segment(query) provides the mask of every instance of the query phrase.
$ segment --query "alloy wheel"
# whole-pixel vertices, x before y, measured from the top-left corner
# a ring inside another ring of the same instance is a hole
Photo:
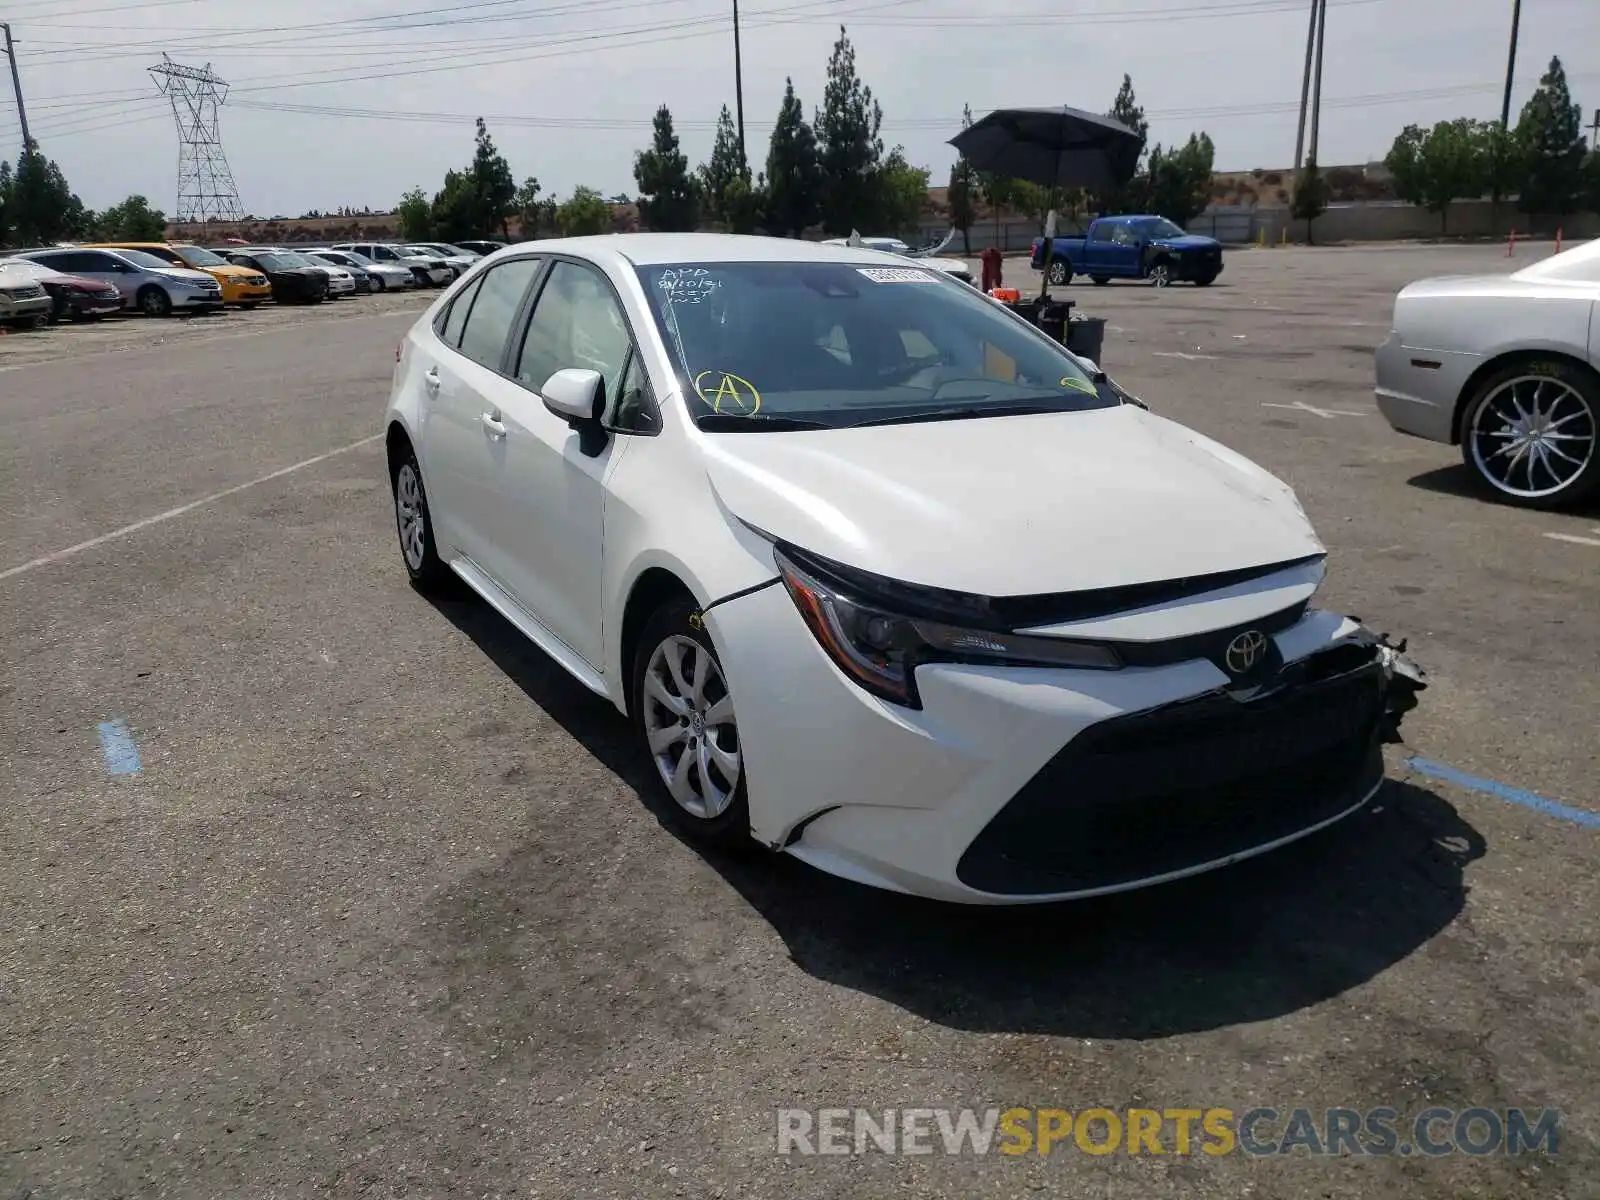
[[[1468,436],[1472,463],[1487,482],[1506,495],[1529,500],[1551,497],[1566,489],[1583,474],[1596,454],[1597,421],[1590,401],[1564,380],[1544,375],[1524,375],[1505,381],[1477,407]]]
[[[396,516],[402,550],[407,564],[413,573],[421,572],[425,561],[427,516],[418,476],[414,467],[408,462],[400,467],[396,477],[395,494]]]
[[[652,758],[672,798],[689,814],[706,821],[719,816],[731,805],[740,777],[742,762],[732,703],[721,668],[709,648],[693,638],[675,634],[658,643],[647,664],[643,687],[643,721]]]
[[[1065,284],[1068,280],[1067,268],[1064,262],[1057,260],[1052,262],[1049,268],[1049,282],[1053,285],[1060,286]]]
[[[1158,288],[1163,288],[1168,286],[1170,282],[1170,269],[1166,264],[1162,263],[1151,268],[1149,276],[1152,285]]]

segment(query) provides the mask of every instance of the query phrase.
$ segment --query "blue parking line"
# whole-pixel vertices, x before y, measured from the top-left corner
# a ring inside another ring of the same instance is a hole
[[[1412,755],[1406,761],[1406,765],[1419,773],[1493,796],[1587,828],[1600,829],[1600,813],[1572,807],[1528,791],[1471,775],[1444,764]]]
[[[103,755],[108,771],[114,775],[137,774],[143,767],[137,747],[124,719],[117,719],[99,724],[98,731]]]

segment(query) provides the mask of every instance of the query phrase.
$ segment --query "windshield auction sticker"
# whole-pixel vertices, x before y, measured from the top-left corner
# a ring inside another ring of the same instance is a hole
[[[696,394],[717,413],[738,413],[744,415],[754,415],[759,412],[761,405],[761,394],[753,384],[739,376],[717,370],[707,370],[698,374],[693,381]]]
[[[931,273],[915,269],[899,268],[874,268],[858,268],[858,273],[870,280],[880,283],[932,283],[937,278]]]

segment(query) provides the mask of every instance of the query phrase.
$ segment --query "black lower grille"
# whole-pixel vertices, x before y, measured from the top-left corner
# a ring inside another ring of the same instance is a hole
[[[1221,859],[1307,829],[1351,807],[1383,777],[1378,731],[1384,703],[1383,673],[1369,650],[1348,647],[1320,663],[1314,658],[1285,670],[1282,689],[1245,701],[1223,692],[1094,725],[1072,740],[998,813],[965,851],[956,874],[967,886],[994,894],[1025,895],[1112,887]]]

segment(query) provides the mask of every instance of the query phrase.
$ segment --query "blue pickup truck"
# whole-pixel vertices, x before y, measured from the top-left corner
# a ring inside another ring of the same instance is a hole
[[[1086,275],[1098,286],[1114,278],[1148,279],[1154,286],[1163,287],[1175,281],[1189,281],[1199,286],[1209,286],[1222,271],[1222,245],[1213,238],[1189,235],[1168,219],[1152,215],[1121,215],[1094,219],[1083,237],[1055,237],[1047,282],[1060,287],[1070,283],[1074,275]],[[1032,246],[1032,265],[1036,270],[1044,266],[1044,238],[1036,238]]]

